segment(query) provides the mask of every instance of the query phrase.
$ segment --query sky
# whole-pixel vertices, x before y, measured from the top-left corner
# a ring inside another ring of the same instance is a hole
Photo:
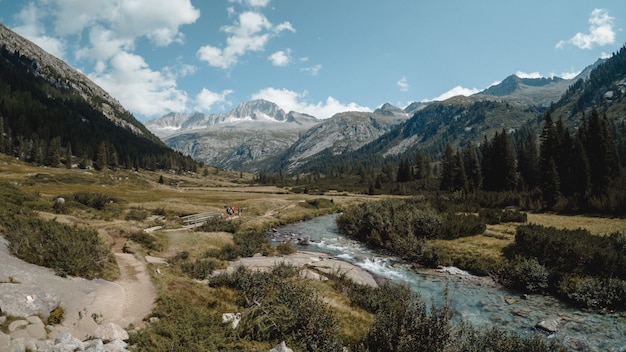
[[[150,121],[171,112],[222,113],[252,99],[266,99],[279,105],[283,110],[310,114],[318,118],[326,118],[343,111],[372,111],[386,102],[402,108],[413,102],[440,100],[459,94],[471,95],[516,74],[521,77],[558,77],[571,78],[598,59],[608,57],[626,44],[626,7],[621,0],[471,0],[102,0],[0,0],[0,22],[82,72],[116,98],[140,121]]]

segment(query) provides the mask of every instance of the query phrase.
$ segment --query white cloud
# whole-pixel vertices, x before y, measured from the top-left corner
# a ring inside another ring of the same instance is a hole
[[[398,79],[397,84],[401,92],[407,92],[409,89],[409,85],[407,80],[405,76],[404,76],[399,80]]]
[[[172,78],[150,69],[142,57],[121,51],[110,60],[110,68],[102,72],[89,74],[90,78],[116,98],[128,109],[136,113],[146,116],[157,116],[169,111],[185,111],[188,98],[184,92],[176,88],[176,81]]]
[[[310,73],[313,76],[317,76],[322,68],[322,65],[318,64],[308,67],[302,68],[301,71]]]
[[[614,17],[609,16],[608,11],[604,9],[594,9],[591,14],[589,20],[590,25],[589,29],[589,33],[576,33],[571,39],[559,41],[556,45],[557,48],[563,48],[569,44],[576,46],[582,49],[592,49],[595,45],[602,46],[616,43],[615,42],[616,34],[613,28],[613,23]]]
[[[470,96],[477,93],[481,91],[480,89],[474,88],[467,88],[460,86],[456,86],[450,90],[434,98],[429,100],[430,99],[423,100],[426,101],[443,101],[452,97],[461,95],[464,96]]]
[[[195,101],[197,109],[198,110],[208,111],[211,110],[212,106],[219,103],[223,103],[227,102],[226,97],[234,92],[231,90],[225,90],[220,93],[213,92],[205,88],[203,88],[201,92],[196,96],[196,101]]]
[[[243,4],[254,7],[264,7],[268,5],[271,0],[229,0],[229,2]]]
[[[287,51],[278,51],[270,55],[268,58],[272,63],[274,66],[278,66],[282,67],[287,66],[290,62],[291,60],[290,56],[291,52],[289,48]]]
[[[360,106],[356,103],[351,103],[345,104],[330,96],[324,101],[312,103],[306,101],[307,91],[300,93],[284,89],[278,89],[269,87],[263,89],[252,95],[251,99],[263,99],[273,102],[286,111],[294,111],[311,115],[322,119],[329,118],[339,112],[352,111],[371,111],[371,109],[366,107]]]
[[[526,73],[521,71],[517,71],[515,74],[517,77],[522,78],[542,78],[543,76],[538,72]]]
[[[88,2],[81,0],[50,0],[52,14],[55,18],[55,33],[62,35],[80,34],[83,30],[97,24],[110,30],[121,40],[133,40],[139,37],[145,37],[151,40],[156,46],[166,46],[174,42],[181,42],[184,38],[179,29],[182,25],[194,23],[200,17],[200,11],[194,7],[189,0],[135,0],[131,1],[101,0],[94,2]],[[42,0],[44,4],[49,2]]]
[[[66,46],[64,41],[60,39],[51,37],[45,34],[45,29],[41,21],[41,9],[34,4],[36,3],[30,3],[22,8],[20,12],[16,15],[16,19],[22,24],[11,29],[39,46],[49,53],[59,58],[63,59],[65,56]]]
[[[198,58],[206,62],[211,66],[226,69],[231,67],[237,63],[240,57],[244,55],[248,52],[262,51],[270,38],[286,30],[291,31],[295,31],[289,22],[285,22],[275,26],[261,13],[251,11],[247,11],[240,14],[238,20],[231,26],[223,26],[220,30],[229,35],[226,41],[226,45],[223,49],[209,45],[201,47],[197,52]]]

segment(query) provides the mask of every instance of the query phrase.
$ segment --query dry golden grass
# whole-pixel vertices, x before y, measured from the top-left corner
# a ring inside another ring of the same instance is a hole
[[[554,227],[560,229],[570,229],[570,230],[582,228],[588,230],[590,233],[598,235],[605,235],[617,232],[622,232],[626,231],[626,218],[603,218],[583,216],[567,216],[551,214],[528,214],[528,223]]]

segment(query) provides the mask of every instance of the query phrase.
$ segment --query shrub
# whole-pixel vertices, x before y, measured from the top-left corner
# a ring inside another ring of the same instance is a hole
[[[612,278],[577,277],[572,275],[567,275],[560,283],[559,288],[562,294],[575,304],[589,308],[595,308],[624,309],[626,306],[626,284],[623,280]]]
[[[99,210],[104,210],[107,204],[115,203],[119,203],[121,201],[113,196],[96,192],[76,192],[70,197],[75,201],[89,207]]]
[[[208,219],[200,226],[195,229],[196,231],[209,232],[223,232],[236,233],[239,227],[239,222],[237,222],[232,220],[222,219],[219,217],[215,216]]]
[[[548,287],[549,272],[544,265],[541,265],[536,258],[521,258],[519,257],[510,263],[505,274],[510,281],[511,279],[512,286],[527,292],[544,292]]]
[[[213,271],[217,269],[223,268],[223,263],[217,259],[213,258],[198,258],[193,261],[185,261],[181,263],[181,271],[189,275],[191,278],[201,280],[205,279],[212,274]]]
[[[238,232],[233,236],[233,240],[239,249],[240,256],[245,257],[250,257],[259,252],[261,248],[265,245],[269,245],[269,241],[265,233],[258,232],[251,230],[243,232]]]
[[[142,209],[133,208],[132,210],[131,208],[125,217],[125,220],[129,221],[133,220],[138,221],[142,221],[146,219],[148,215],[148,212]]]
[[[30,263],[55,269],[57,273],[91,278],[100,277],[103,273],[108,263],[112,261],[111,254],[99,238],[95,230],[60,223],[55,220],[48,221],[37,218],[16,218],[7,225],[6,237],[9,242],[9,247],[14,255]]]
[[[443,217],[442,223],[436,235],[437,238],[446,239],[453,239],[461,237],[471,236],[484,233],[486,226],[483,218],[470,214],[462,214],[446,213]]]
[[[137,231],[130,234],[129,239],[139,244],[146,249],[155,251],[159,251],[164,249],[165,245],[154,236],[150,234],[143,231]]]
[[[479,211],[479,215],[484,219],[487,224],[497,224],[509,222],[518,222],[525,223],[527,220],[527,214],[516,209],[512,210],[508,209],[503,210],[499,209],[485,208]]]
[[[61,323],[64,317],[64,312],[63,307],[59,306],[52,311],[51,311],[48,317],[46,324],[49,325],[57,325]]]

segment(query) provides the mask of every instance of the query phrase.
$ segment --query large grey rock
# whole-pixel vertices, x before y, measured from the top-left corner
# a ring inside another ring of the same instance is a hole
[[[92,352],[105,352],[104,345],[104,343],[99,339],[93,339],[91,340],[84,341],[84,343],[85,351]]]
[[[117,340],[127,340],[129,337],[128,333],[118,325],[113,323],[104,323],[98,326],[94,333],[94,338],[101,339],[105,344],[112,341]]]
[[[104,345],[104,350],[108,352],[126,352],[127,343],[123,341],[118,339],[119,340],[114,340]]]
[[[10,351],[11,341],[11,337],[8,335],[0,331],[0,352],[8,352]]]
[[[78,350],[84,350],[83,342],[73,337],[70,333],[66,332],[62,332],[56,337],[55,342],[55,351],[65,352],[66,351],[70,351],[72,352]]]
[[[47,319],[50,312],[59,306],[60,302],[58,298],[53,294],[34,287],[30,288],[26,287],[21,284],[3,285],[0,295],[0,309],[4,315],[25,318],[38,315]]]

